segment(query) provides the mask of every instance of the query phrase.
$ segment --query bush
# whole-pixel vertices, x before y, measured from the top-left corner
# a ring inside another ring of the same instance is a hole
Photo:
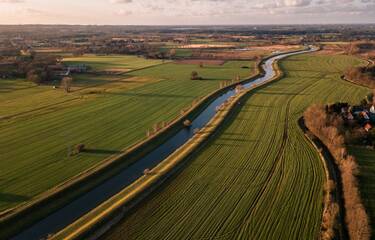
[[[198,72],[194,71],[191,73],[191,80],[201,80],[203,79],[199,76]]]
[[[190,120],[186,119],[183,123],[185,127],[189,127],[193,124],[192,123]]]
[[[75,150],[77,154],[81,153],[83,150],[84,152],[85,146],[84,144],[78,144],[75,146]]]

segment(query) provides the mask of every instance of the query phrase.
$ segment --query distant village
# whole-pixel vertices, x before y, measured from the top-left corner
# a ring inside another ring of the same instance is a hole
[[[361,105],[351,105],[347,103],[336,103],[331,105],[327,105],[326,108],[327,113],[339,115],[343,121],[345,129],[341,130],[348,132],[347,137],[351,139],[349,140],[353,143],[369,146],[375,148],[375,106],[374,95],[370,94],[366,99],[362,100]]]

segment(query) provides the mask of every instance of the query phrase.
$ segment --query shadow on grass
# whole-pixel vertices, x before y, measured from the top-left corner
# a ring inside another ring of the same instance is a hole
[[[22,202],[30,199],[31,198],[23,195],[21,195],[8,193],[4,193],[0,192],[0,202],[6,202],[10,203],[15,202]]]

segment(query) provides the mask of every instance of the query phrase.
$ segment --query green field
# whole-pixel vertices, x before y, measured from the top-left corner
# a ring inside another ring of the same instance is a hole
[[[325,178],[322,164],[317,153],[305,139],[297,123],[298,118],[302,116],[303,110],[312,103],[342,101],[357,102],[367,93],[366,89],[352,85],[340,79],[341,72],[349,66],[362,63],[355,58],[346,56],[327,56],[310,54],[291,57],[281,64],[286,73],[286,77],[279,81],[258,89],[248,96],[241,107],[224,125],[216,136],[201,150],[196,153],[182,172],[146,201],[133,211],[103,238],[108,239],[304,239],[317,239],[321,225],[323,188]]]
[[[181,110],[191,105],[193,101],[218,89],[220,81],[231,79],[239,73],[242,77],[249,76],[254,69],[254,63],[247,62],[253,69],[243,69],[239,67],[245,62],[229,62],[221,66],[209,66],[201,69],[196,65],[187,65],[168,63],[118,76],[93,76],[89,74],[75,76],[73,93],[67,94],[60,90],[52,89],[52,86],[37,86],[22,80],[0,80],[0,115],[6,118],[0,119],[0,211],[24,202],[101,161],[111,155],[120,153],[124,149],[146,137],[146,131],[156,123],[173,119],[179,115]],[[86,144],[87,151],[73,156],[68,156],[69,149],[80,143]],[[205,79],[194,81],[190,80],[190,75],[192,70],[197,70]],[[144,63],[132,64],[140,67],[155,64],[143,59]]]
[[[69,64],[85,64],[91,67],[95,70],[100,71],[104,71],[104,70],[108,71],[112,70],[121,71],[126,71],[143,68],[163,63],[162,60],[149,60],[145,61],[145,59],[141,57],[136,56],[112,55],[105,56],[91,55],[85,55],[81,57],[64,58],[64,63]]]
[[[192,53],[192,49],[179,49],[174,48],[176,52],[175,58],[176,57],[189,57],[191,56],[193,52]],[[174,47],[176,46],[169,46],[171,47],[166,48],[168,47],[163,47],[159,50],[162,52],[166,52],[169,51]]]
[[[360,192],[361,190],[361,196],[371,223],[373,231],[375,226],[375,197],[374,199],[375,193],[375,151],[373,150],[357,147],[351,147],[350,152],[355,156],[360,167],[360,173],[358,178],[359,180]],[[371,238],[374,239],[375,235]]]

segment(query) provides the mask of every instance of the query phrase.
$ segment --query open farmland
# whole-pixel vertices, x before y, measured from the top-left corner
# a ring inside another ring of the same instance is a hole
[[[145,61],[145,59],[141,57],[135,56],[113,55],[107,56],[89,55],[85,55],[81,57],[65,58],[64,61],[67,64],[85,64],[91,67],[97,71],[128,71],[147,67],[162,63],[162,60],[149,60]]]
[[[117,80],[98,76],[93,80],[91,75],[79,75],[73,87],[73,93],[66,94],[49,86],[30,85],[22,80],[0,80],[0,84],[5,84],[8,89],[6,93],[1,95],[0,107],[2,116],[13,116],[0,121],[1,136],[0,141],[0,211],[28,200],[96,164],[111,155],[120,153],[124,149],[146,137],[146,131],[156,123],[173,119],[179,115],[181,109],[188,107],[193,101],[218,89],[221,80],[230,80],[237,75],[243,77],[251,75],[254,69],[254,62],[239,62],[233,61],[220,66],[207,66],[200,68],[196,65],[167,63],[128,73],[120,76],[116,75]],[[84,152],[72,156],[67,154],[74,146],[81,143],[87,147]],[[204,80],[194,81],[190,80],[190,75],[193,70],[197,70]],[[143,59],[143,63],[132,63],[135,68],[155,64]],[[249,69],[240,68],[245,64]],[[91,85],[99,85],[93,89]]]
[[[321,222],[323,189],[325,178],[322,164],[317,153],[305,139],[297,124],[298,119],[309,105],[316,102],[330,102],[339,101],[357,102],[367,93],[367,89],[353,85],[340,79],[341,72],[350,65],[362,64],[360,60],[346,56],[330,56],[310,54],[291,57],[281,64],[286,73],[286,78],[253,91],[239,109],[225,124],[214,138],[201,150],[191,157],[190,162],[181,173],[165,185],[163,189],[144,202],[127,216],[102,239],[288,239],[314,239],[318,237]]]
[[[351,147],[350,152],[355,156],[359,166],[360,172],[358,179],[359,179],[359,183],[361,194],[362,199],[369,217],[370,217],[370,222],[374,233],[375,219],[375,201],[374,197],[375,191],[375,151],[373,150],[363,148],[359,147]]]

